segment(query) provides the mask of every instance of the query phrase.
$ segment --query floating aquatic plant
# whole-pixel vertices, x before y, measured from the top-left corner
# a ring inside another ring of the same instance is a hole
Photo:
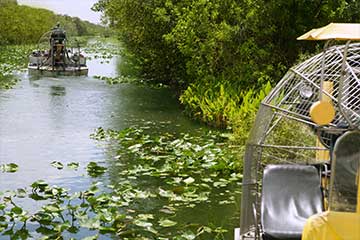
[[[80,233],[88,235],[88,239],[109,238],[138,239],[223,239],[227,230],[221,226],[202,221],[184,222],[181,217],[183,212],[203,204],[214,206],[234,204],[239,193],[240,176],[238,166],[233,164],[236,153],[218,133],[206,132],[197,135],[164,133],[155,135],[149,127],[131,127],[119,131],[108,129],[98,128],[91,137],[107,149],[111,147],[112,159],[105,162],[90,162],[85,166],[75,163],[64,164],[59,161],[53,161],[50,165],[62,171],[65,166],[74,169],[83,168],[94,181],[89,187],[77,192],[58,186],[53,186],[42,180],[36,181],[28,188],[0,193],[0,231],[2,235],[15,239],[41,238],[46,239],[78,238]],[[19,202],[24,198],[39,202],[41,207],[34,211],[27,211]],[[16,164],[2,166],[8,172],[18,168]],[[116,178],[112,177],[115,170]]]
[[[33,45],[20,45],[18,46],[0,46],[0,89],[8,89],[17,83],[19,79],[13,75],[15,71],[19,71],[24,69],[27,63],[27,57],[30,53],[34,47]]]

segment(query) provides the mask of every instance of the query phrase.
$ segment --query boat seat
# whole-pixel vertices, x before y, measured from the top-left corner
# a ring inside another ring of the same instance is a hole
[[[316,167],[308,165],[268,165],[264,170],[262,187],[261,216],[262,231],[264,240],[284,239],[289,240],[301,239],[302,231],[307,219],[313,215],[323,211],[323,204],[322,193],[320,183],[320,177]]]

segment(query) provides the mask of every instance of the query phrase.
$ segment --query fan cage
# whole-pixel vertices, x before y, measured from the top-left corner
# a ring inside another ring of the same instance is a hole
[[[241,212],[240,233],[243,237],[246,233],[259,229],[259,214],[261,181],[263,169],[268,163],[305,164],[318,164],[330,161],[329,148],[335,138],[350,128],[358,128],[360,124],[360,43],[354,43],[346,47],[346,45],[334,46],[291,68],[262,102],[257,114],[255,122],[248,141],[244,158],[244,173],[242,185],[242,195]],[[320,100],[331,102],[335,110],[335,117],[332,122],[324,126],[320,126],[311,120],[310,113],[311,105]],[[347,58],[343,56],[347,49]]]

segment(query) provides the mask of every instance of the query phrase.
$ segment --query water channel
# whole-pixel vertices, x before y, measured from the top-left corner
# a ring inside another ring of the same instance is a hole
[[[114,157],[111,147],[100,144],[90,137],[98,127],[106,129],[123,129],[132,125],[143,126],[147,125],[155,131],[178,133],[199,134],[209,129],[190,120],[183,115],[176,99],[171,91],[165,88],[157,89],[129,84],[110,85],[92,76],[96,75],[114,77],[122,74],[119,67],[122,61],[121,56],[115,56],[106,63],[94,58],[87,63],[90,69],[88,76],[76,77],[60,77],[30,76],[25,72],[18,73],[21,80],[12,90],[0,90],[0,164],[13,162],[19,165],[19,170],[14,173],[0,173],[0,192],[9,189],[25,188],[38,179],[42,179],[53,185],[57,185],[75,191],[81,191],[90,185],[94,179],[86,174],[85,166],[91,161],[100,163],[111,167]],[[224,233],[210,235],[210,237],[198,239],[216,239],[232,239],[233,228],[237,226],[239,217],[239,193],[236,200],[230,204],[219,205],[216,197],[206,202],[178,211],[174,218],[178,222],[189,224],[195,223],[225,229]],[[49,165],[54,161],[59,161],[65,165],[71,162],[79,163],[80,167],[76,171],[68,169],[59,170]],[[116,171],[110,170],[110,174],[104,175],[94,180],[106,182],[117,182],[121,178]],[[216,196],[221,196],[235,190],[239,191],[239,184],[216,189]],[[22,204],[31,209],[42,203],[24,200]],[[141,209],[154,209],[154,203],[150,203],[145,206],[140,206]],[[103,235],[99,239],[118,238],[110,235]],[[86,236],[86,233],[79,233],[76,238]],[[157,186],[162,184],[161,179],[154,183]],[[121,165],[123,169],[128,169],[126,165]],[[0,235],[0,239],[6,239]]]

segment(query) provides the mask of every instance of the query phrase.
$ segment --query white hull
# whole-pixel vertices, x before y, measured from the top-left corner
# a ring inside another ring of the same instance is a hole
[[[72,67],[68,66],[64,68],[60,67],[56,67],[54,68],[51,66],[40,66],[42,67],[34,66],[28,66],[29,73],[39,74],[62,75],[87,75],[88,73],[88,67],[84,66],[80,67]]]

